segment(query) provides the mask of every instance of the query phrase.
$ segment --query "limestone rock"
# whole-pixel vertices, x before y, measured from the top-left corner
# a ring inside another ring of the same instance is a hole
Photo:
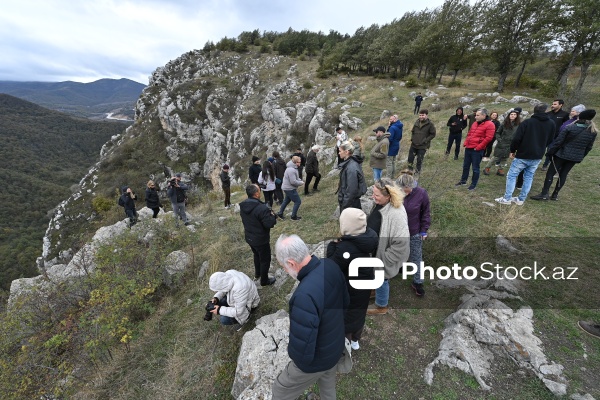
[[[191,257],[186,253],[180,250],[178,250],[171,253],[166,257],[164,265],[163,274],[163,281],[167,286],[172,287],[178,283],[178,279],[191,264]]]

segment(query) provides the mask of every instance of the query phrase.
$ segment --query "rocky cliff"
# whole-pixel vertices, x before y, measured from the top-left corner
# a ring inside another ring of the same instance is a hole
[[[327,88],[313,80],[316,63],[295,64],[292,59],[282,56],[191,51],[155,70],[136,105],[135,123],[122,134],[115,136],[102,148],[101,159],[80,182],[76,192],[57,207],[44,238],[43,254],[38,260],[38,267],[43,270],[55,264],[66,264],[78,248],[77,239],[88,224],[101,218],[91,204],[95,197],[115,198],[115,188],[127,183],[142,193],[146,180],[153,179],[162,182],[174,171],[182,172],[185,179],[193,185],[192,194],[201,198],[206,180],[218,186],[218,174],[223,163],[231,164],[232,183],[243,184],[247,177],[247,170],[252,154],[264,159],[277,150],[286,158],[299,146],[306,151],[313,143],[328,146],[318,154],[323,164],[331,163],[334,157],[332,134],[336,125],[341,124],[348,130],[358,129],[363,121],[352,115],[352,110],[363,105],[352,97],[362,89],[343,79],[339,85]]]

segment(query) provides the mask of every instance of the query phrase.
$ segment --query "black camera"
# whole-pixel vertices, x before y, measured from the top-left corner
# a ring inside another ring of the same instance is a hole
[[[178,179],[174,178],[170,180],[169,183],[170,186],[176,186],[177,184],[177,180]]]
[[[215,304],[211,301],[209,301],[206,305],[205,307],[206,313],[204,317],[202,318],[206,321],[211,321],[213,317],[213,313],[210,311],[214,310],[215,306]]]

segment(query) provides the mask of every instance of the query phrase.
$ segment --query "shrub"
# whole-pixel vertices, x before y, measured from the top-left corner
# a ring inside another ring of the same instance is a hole
[[[102,197],[98,196],[100,197],[95,197],[92,201],[92,206],[95,212],[99,214],[105,212],[109,211],[115,203],[114,201],[105,197]]]
[[[406,81],[406,87],[410,88],[414,88],[418,86],[418,84],[415,78],[413,77],[409,77]]]
[[[312,89],[313,87],[312,83],[308,81],[307,81],[303,83],[303,88],[308,89]]]
[[[462,81],[457,79],[458,80],[451,81],[448,85],[448,87],[461,87],[463,86],[463,82]]]
[[[558,93],[559,89],[559,82],[557,81],[549,81],[542,83],[540,86],[540,94],[545,97],[552,98],[556,97]]]
[[[317,78],[322,79],[327,79],[331,73],[331,71],[329,70],[319,70],[317,73]]]

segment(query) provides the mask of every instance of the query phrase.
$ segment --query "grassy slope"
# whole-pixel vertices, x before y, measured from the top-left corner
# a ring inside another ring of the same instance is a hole
[[[600,342],[579,331],[576,326],[577,319],[600,320],[594,287],[599,275],[590,260],[598,259],[597,248],[598,233],[596,204],[600,204],[600,189],[596,172],[600,162],[598,144],[581,165],[574,168],[558,202],[537,203],[528,200],[523,207],[485,205],[503,193],[505,178],[483,175],[475,193],[453,188],[462,168],[462,161],[444,160],[443,154],[447,132],[445,123],[454,110],[458,95],[491,91],[487,82],[473,81],[472,86],[444,94],[440,102],[448,108],[430,115],[438,129],[438,134],[426,156],[420,183],[429,191],[432,202],[431,240],[424,247],[425,260],[432,265],[488,259],[505,262],[502,255],[495,252],[492,239],[498,234],[516,237],[515,241],[527,250],[526,256],[511,261],[522,262],[532,258],[557,265],[573,262],[585,268],[585,282],[552,286],[541,283],[527,283],[523,292],[524,304],[535,304],[535,334],[542,339],[548,359],[564,365],[570,393],[575,391],[600,396],[600,385],[596,378],[600,372]],[[243,231],[238,215],[221,209],[221,195],[212,193],[192,213],[203,222],[193,249],[196,262],[183,289],[162,301],[158,313],[145,322],[142,333],[132,345],[130,353],[122,353],[74,398],[123,399],[153,397],[175,399],[229,399],[242,333],[229,334],[216,323],[207,323],[202,320],[204,302],[211,294],[207,287],[207,278],[196,279],[202,260],[209,259],[212,271],[234,268],[252,273],[251,254],[243,240]],[[488,383],[494,388],[490,393],[480,390],[474,379],[458,371],[445,368],[438,369],[432,387],[426,386],[422,376],[425,366],[436,356],[445,317],[459,305],[460,291],[442,290],[428,284],[425,299],[416,299],[406,282],[396,279],[391,284],[391,313],[385,317],[367,318],[367,328],[352,373],[338,378],[339,399],[416,399],[535,399],[553,398],[540,381],[529,372],[519,372],[513,363],[496,357]],[[374,127],[384,122],[378,120],[384,108],[398,113],[406,126],[400,158],[406,158],[410,128],[414,120],[409,90],[388,81],[376,81],[370,78],[335,79],[339,87],[351,83],[368,88],[346,95],[347,99],[364,101],[365,107],[351,110],[352,115],[362,118],[365,124],[359,132],[365,139]],[[308,242],[314,243],[337,234],[337,222],[330,218],[336,206],[335,195],[336,177],[322,180],[321,193],[304,199],[299,213],[305,218],[299,223],[287,220],[277,224],[272,233],[273,242],[280,233],[298,233]],[[281,289],[269,288],[261,291],[262,305],[256,318],[287,307],[284,298],[293,285],[289,279]],[[456,237],[457,249],[449,251],[444,238]],[[540,190],[543,174],[537,172],[532,191]],[[231,200],[238,203],[245,197],[239,187]],[[504,104],[489,107],[504,112],[511,105]],[[371,171],[365,163],[365,174],[372,180]],[[222,223],[217,221],[220,216],[230,217]],[[193,305],[186,306],[187,299],[194,299]],[[585,242],[580,238],[589,238],[597,243]],[[566,299],[556,298],[555,293],[561,293]],[[578,309],[568,309],[569,304],[576,304]],[[397,96],[399,100],[393,104],[391,96]],[[367,140],[367,152],[373,143]]]

